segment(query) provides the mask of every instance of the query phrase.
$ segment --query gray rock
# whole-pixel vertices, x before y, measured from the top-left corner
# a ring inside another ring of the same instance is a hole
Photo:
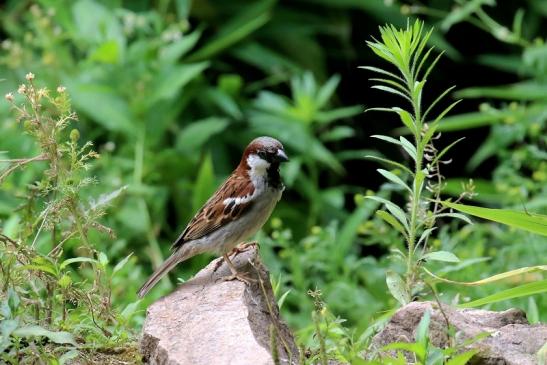
[[[270,283],[268,271],[260,261],[256,247],[252,246],[245,251],[231,257],[234,264],[240,272],[244,272],[257,281],[249,286],[239,281],[223,281],[222,278],[231,274],[225,261],[214,271],[220,259],[215,260],[197,274],[194,278],[179,286],[176,291],[152,304],[148,309],[140,345],[144,361],[150,364],[184,365],[189,364],[195,365],[226,364],[251,365],[274,364],[274,356],[278,358],[280,364],[297,364],[299,359],[298,350],[292,334],[281,318]]]
[[[497,365],[532,365],[537,364],[537,353],[547,341],[547,324],[529,325],[524,312],[518,309],[511,309],[501,312],[472,309],[459,309],[446,305],[442,306],[445,317],[439,309],[438,303],[433,302],[412,302],[397,311],[383,330],[373,338],[373,347],[377,349],[394,342],[415,342],[415,331],[425,311],[430,310],[431,318],[429,329],[430,339],[435,346],[442,348],[448,347],[447,326],[447,320],[456,330],[456,341],[461,344],[464,340],[475,338],[482,333],[487,332],[489,336],[470,345],[465,349],[477,348],[480,352],[474,356],[470,363],[474,364]]]

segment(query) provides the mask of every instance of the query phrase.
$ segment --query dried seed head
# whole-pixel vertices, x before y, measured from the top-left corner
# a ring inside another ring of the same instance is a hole
[[[32,72],[30,72],[26,74],[25,77],[27,81],[31,81],[34,80],[35,76]]]

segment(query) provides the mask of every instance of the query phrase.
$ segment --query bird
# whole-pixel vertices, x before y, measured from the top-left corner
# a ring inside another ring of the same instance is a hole
[[[263,135],[251,141],[245,149],[238,165],[232,173],[198,211],[175,241],[171,247],[172,253],[155,271],[142,286],[137,293],[140,298],[144,297],[157,283],[164,276],[180,263],[196,255],[207,252],[222,256],[229,267],[232,275],[224,278],[226,280],[238,280],[249,283],[249,279],[243,274],[239,273],[229,258],[228,253],[235,249],[237,245],[255,234],[265,224],[281,197],[285,187],[281,179],[279,170],[280,164],[289,161],[283,146],[277,139]]]

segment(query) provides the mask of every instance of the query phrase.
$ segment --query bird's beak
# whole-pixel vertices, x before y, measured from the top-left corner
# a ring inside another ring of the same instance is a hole
[[[289,159],[284,151],[285,150],[279,149],[277,150],[276,159],[280,162],[285,162],[289,161]]]

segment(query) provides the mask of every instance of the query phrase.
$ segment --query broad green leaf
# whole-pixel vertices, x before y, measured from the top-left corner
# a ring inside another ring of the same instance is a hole
[[[189,82],[198,76],[209,66],[209,62],[200,62],[200,63],[177,65],[163,68],[150,87],[150,95],[146,102],[149,107],[160,100],[170,99],[174,98],[181,89]]]
[[[20,327],[13,331],[12,335],[25,338],[30,337],[46,337],[52,341],[59,344],[71,344],[77,347],[77,344],[72,334],[68,332],[60,331],[56,332],[48,330],[42,327],[35,325],[27,325],[29,326]]]
[[[94,121],[98,123],[108,130],[112,131],[121,132],[129,136],[134,135],[134,126],[133,117],[128,104],[117,92],[108,86],[96,84],[86,83],[82,81],[65,80],[65,83],[71,96],[73,104],[77,110],[87,115]]]
[[[399,274],[389,269],[386,273],[386,283],[390,292],[395,299],[403,306],[409,303],[411,299],[410,294],[403,280]]]
[[[547,236],[547,216],[543,215],[529,213],[510,210],[485,208],[447,202],[442,202],[443,205],[461,212],[507,225],[512,227]]]
[[[64,261],[59,265],[60,270],[62,270],[67,266],[73,263],[81,263],[85,262],[90,263],[97,263],[97,260],[87,257],[78,257],[74,258],[71,258]]]
[[[0,321],[0,335],[5,339],[7,339],[19,325],[19,320],[17,319],[2,319],[2,321]],[[0,345],[1,347],[1,343],[0,341]]]
[[[214,191],[216,187],[216,184],[212,159],[211,154],[207,154],[204,159],[199,169],[194,187],[194,191],[192,195],[192,205],[193,211],[197,211],[204,204]]]
[[[547,271],[547,265],[537,265],[539,266],[525,267],[521,268],[512,270],[491,276],[477,281],[469,282],[462,282],[454,281],[444,278],[438,276],[434,274],[428,270],[424,267],[424,271],[436,279],[440,281],[452,284],[467,286],[478,286],[486,284],[516,276],[519,276],[526,273],[538,271]]]
[[[112,40],[116,41],[120,47],[125,47],[125,38],[122,27],[118,18],[112,10],[104,6],[99,1],[85,0],[80,0],[75,2],[72,8],[74,20],[73,22],[76,26],[76,30],[81,42],[85,42],[89,44],[98,44]]]
[[[434,252],[430,252],[421,257],[423,258],[421,259],[430,260],[448,262],[458,263],[460,261],[458,257],[452,253],[447,251],[436,251]]]
[[[504,290],[483,298],[459,305],[460,308],[470,308],[484,305],[498,302],[515,298],[524,297],[532,295],[539,294],[547,292],[547,280],[543,280],[522,285],[509,289]]]
[[[210,117],[205,119],[194,121],[182,130],[177,137],[176,146],[179,151],[190,152],[200,150],[205,142],[215,135],[225,130],[229,123],[228,118]]]

